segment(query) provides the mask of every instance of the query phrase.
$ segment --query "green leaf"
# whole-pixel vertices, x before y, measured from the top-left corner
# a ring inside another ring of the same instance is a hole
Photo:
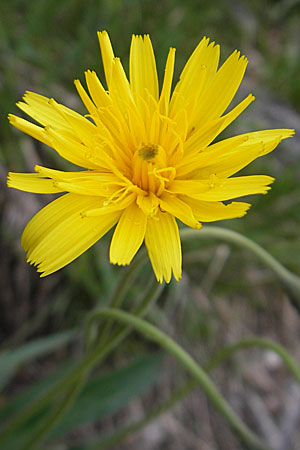
[[[140,395],[151,387],[161,377],[161,370],[160,365],[162,358],[162,354],[158,354],[140,358],[124,368],[109,373],[105,375],[91,380],[86,386],[78,397],[72,408],[53,432],[52,436],[58,436],[78,426],[87,422],[91,422],[110,415],[116,412],[122,408],[132,399]]]
[[[141,357],[125,367],[91,379],[82,390],[72,408],[62,421],[53,431],[51,438],[57,438],[76,427],[88,422],[92,422],[115,413],[127,404],[130,400],[146,391],[161,377],[160,363],[162,359],[162,353]],[[0,410],[0,423],[13,416],[50,386],[72,369],[73,362],[68,362],[58,369],[48,377],[37,383],[32,387],[12,400]],[[9,436],[5,444],[5,450],[17,450],[22,449],[29,436],[30,431],[35,429],[40,423],[49,411],[49,407],[43,409],[28,421],[22,425],[14,436]]]
[[[73,331],[64,331],[66,332],[59,333],[33,340],[16,349],[5,352],[0,355],[0,389],[4,387],[11,377],[12,377],[22,364],[26,363],[30,360],[44,355],[70,342],[74,338],[75,332]]]

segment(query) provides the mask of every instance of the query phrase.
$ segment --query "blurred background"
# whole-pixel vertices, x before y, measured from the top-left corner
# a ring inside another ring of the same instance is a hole
[[[50,149],[9,126],[7,113],[21,114],[15,105],[27,89],[50,97],[85,114],[72,82],[76,77],[83,81],[85,69],[95,70],[104,79],[96,31],[105,29],[109,32],[115,51],[127,70],[131,34],[150,33],[155,51],[160,81],[169,47],[177,47],[175,81],[188,57],[204,35],[221,44],[221,62],[236,48],[248,57],[249,63],[245,79],[233,104],[252,92],[257,100],[233,123],[222,137],[269,128],[296,128],[296,136],[281,143],[275,152],[251,164],[243,174],[267,174],[277,178],[268,196],[251,196],[252,207],[246,218],[227,221],[220,225],[243,233],[263,246],[291,270],[299,274],[300,172],[300,0],[215,0],[162,0],[158,2],[147,0],[11,0],[0,2],[0,94],[1,114],[0,131],[1,219],[0,252],[0,307],[1,371],[0,420],[10,417],[82,356],[82,342],[75,331],[81,327],[86,313],[104,304],[112,294],[126,268],[115,268],[108,263],[109,235],[69,266],[47,278],[40,279],[34,268],[27,264],[19,242],[24,225],[53,196],[28,194],[6,188],[5,179],[8,171],[32,172],[35,163],[58,169],[68,169],[67,164]],[[283,344],[300,362],[299,315],[273,274],[250,254],[221,242],[200,240],[184,247],[183,278],[180,283],[173,282],[165,288],[149,318],[184,346],[202,364],[223,345],[251,335],[265,336]],[[187,378],[174,360],[136,334],[132,334],[94,373],[70,412],[42,447],[51,450],[77,449],[84,450],[95,449],[103,437],[113,433],[125,424],[135,422],[161,403]],[[300,389],[272,351],[246,350],[214,372],[213,378],[230,403],[248,425],[265,439],[274,450],[300,449]],[[113,448],[123,449],[166,450],[233,450],[241,448],[225,423],[206,400],[200,390],[196,390],[144,429]],[[149,263],[126,297],[137,300],[142,297],[146,279],[151,281],[153,277]],[[14,362],[2,356],[13,348],[15,357]],[[6,450],[22,448],[16,440]]]

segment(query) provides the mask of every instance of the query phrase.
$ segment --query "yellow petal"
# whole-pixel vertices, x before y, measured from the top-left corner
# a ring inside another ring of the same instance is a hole
[[[207,66],[201,65],[196,72],[193,73],[194,77],[191,76],[191,80],[190,84],[186,88],[186,92],[184,97],[183,94],[183,89],[181,89],[181,94],[178,92],[174,95],[177,101],[177,108],[180,112],[181,109],[188,110],[189,114],[189,120],[190,130],[188,131],[195,129],[195,111],[197,111],[197,106],[201,100],[201,96],[206,84],[208,76],[208,70]],[[176,112],[174,108],[173,108],[171,113],[171,117],[176,116]],[[171,102],[172,105],[172,99]]]
[[[51,145],[57,152],[61,156],[72,163],[81,167],[92,169],[98,169],[101,164],[97,164],[97,155],[91,151],[88,147],[81,143],[73,139],[51,129],[46,129],[46,134],[51,141]]]
[[[17,105],[20,109],[30,116],[35,120],[44,126],[51,126],[52,128],[70,130],[70,125],[65,119],[58,111],[54,109],[51,103],[52,99],[43,96],[29,91],[27,91],[23,97],[24,102],[18,102]],[[81,117],[76,112],[64,106],[57,103],[63,111],[64,111],[65,115],[77,116]]]
[[[34,248],[43,237],[46,234],[62,220],[66,217],[64,216],[73,214],[78,211],[78,205],[77,201],[80,197],[78,195],[66,194],[61,196],[47,205],[36,214],[28,223],[23,232],[21,240],[21,245],[27,252],[30,248]],[[69,209],[65,215],[65,209]]]
[[[133,98],[129,83],[122,65],[119,58],[113,58],[112,68],[111,79],[109,92],[111,97],[115,103],[119,108],[119,109],[123,114],[125,118],[127,115],[128,103],[131,107],[135,104]]]
[[[164,115],[168,115],[170,97],[172,85],[174,69],[175,59],[175,54],[176,48],[170,48],[166,63],[162,88],[160,97],[159,102],[159,109],[160,113]]]
[[[72,172],[68,171],[68,172],[48,168],[43,166],[35,165],[34,170],[40,174],[40,176],[52,178],[53,180],[62,181],[67,180],[65,179],[72,180],[78,178],[90,176],[99,176],[99,173],[92,171],[76,171]]]
[[[172,194],[176,194],[189,195],[187,196],[197,193],[205,193],[209,190],[209,186],[207,184],[207,180],[193,180],[195,179],[187,180],[180,180],[175,179],[170,185],[167,190]]]
[[[86,108],[92,116],[93,115],[97,115],[97,109],[84,89],[80,81],[79,80],[75,80],[74,83],[80,97]]]
[[[182,263],[181,246],[180,238],[177,224],[175,219],[172,215],[158,211],[157,216],[153,218],[148,218],[145,241],[151,263],[156,277],[159,282],[162,283],[163,279],[169,284],[173,271],[174,277],[177,281],[181,278],[181,267]]]
[[[214,43],[210,43],[208,38],[204,37],[193,52],[186,64],[180,76],[180,79],[175,88],[172,96],[170,108],[171,116],[180,108],[190,109],[196,99],[200,97],[202,91],[206,84],[216,72],[219,60],[220,49],[218,45],[214,45]]]
[[[225,205],[220,202],[211,202],[201,201],[188,197],[182,196],[182,200],[190,206],[196,219],[202,222],[212,222],[216,221],[241,217],[245,215],[251,204],[243,202],[233,202],[229,204]]]
[[[149,35],[139,36],[132,35],[132,38],[130,52],[130,83],[132,92],[137,94],[137,100],[139,96],[147,100],[148,96],[147,90],[156,101],[158,100],[158,79],[155,58],[151,42]]]
[[[274,137],[266,137],[262,131],[261,138],[255,139],[249,138],[249,140],[237,147],[232,152],[228,151],[226,155],[225,151],[222,156],[211,159],[215,162],[206,165],[200,169],[201,175],[205,177],[213,173],[221,178],[229,177],[237,172],[246,166],[251,162],[257,158],[266,155],[275,149],[282,139],[292,136],[294,130],[283,130],[288,133],[282,134],[278,134],[274,133]],[[210,157],[214,158],[213,151]]]
[[[184,142],[186,140],[188,132],[189,132],[189,119],[187,111],[184,109],[180,109],[174,117],[173,122],[173,126],[181,140]],[[170,126],[170,122],[168,125]]]
[[[240,52],[235,51],[223,64],[201,95],[201,98],[194,113],[194,122],[197,127],[201,127],[208,121],[221,116],[231,102],[242,80],[247,64],[247,60],[244,56],[240,57]]]
[[[108,88],[110,88],[111,75],[112,69],[112,64],[114,56],[114,54],[110,39],[107,32],[105,31],[101,31],[103,32],[98,32],[98,36],[100,47],[102,58],[105,75],[106,81]]]
[[[204,150],[220,133],[223,128],[224,118],[220,118],[215,120],[207,122],[204,126],[198,129],[193,133],[191,135],[186,141],[184,145],[184,155],[186,156],[192,153],[198,153]]]
[[[117,178],[114,174],[108,173],[103,173],[95,171],[86,171],[68,172],[51,169],[36,165],[35,169],[39,174],[38,176],[48,177],[54,181],[56,187],[62,189],[59,191],[66,191],[86,195],[109,197],[123,186],[124,188],[124,182]]]
[[[70,133],[70,138],[74,137],[75,140],[77,138],[78,142],[82,142],[88,146],[92,146],[95,144],[94,140],[94,136],[99,132],[97,128],[91,121],[84,117],[79,114],[70,114],[66,113],[64,108],[53,99],[50,99],[49,103],[53,109],[61,116],[62,120],[64,120],[69,124],[70,130],[68,130]]]
[[[102,108],[107,106],[111,104],[111,100],[109,96],[105,90],[102,84],[94,71],[89,70],[85,72],[86,82],[91,96],[94,102],[98,108]]]
[[[195,49],[192,54],[189,58],[180,76],[180,80],[181,84],[180,89],[183,89],[183,84],[188,87],[194,72],[197,72],[197,68],[201,67],[203,65],[207,67],[210,74],[209,79],[215,74],[218,66],[220,53],[220,46],[215,44],[214,42],[209,43],[209,38],[203,37],[203,38]]]
[[[60,188],[54,184],[53,180],[49,179],[42,178],[42,174],[30,173],[19,173],[9,172],[7,180],[7,186],[13,188],[18,189],[24,191],[35,193],[56,193],[63,192],[65,189]]]
[[[268,185],[274,181],[274,178],[262,175],[236,177],[224,179],[220,179],[214,175],[212,175],[209,180],[199,180],[199,183],[203,183],[207,186],[207,190],[202,192],[197,189],[197,181],[191,180],[186,181],[187,186],[190,185],[190,188],[182,191],[182,193],[190,196],[199,200],[210,201],[224,201],[247,195],[259,194],[265,194],[270,188]]]
[[[246,166],[255,159],[259,157],[267,154],[274,150],[281,140],[290,137],[294,134],[294,130],[284,129],[276,129],[272,130],[265,130],[237,136],[218,142],[208,147],[206,151],[200,152],[197,156],[193,156],[191,161],[187,160],[183,160],[180,166],[177,167],[177,177],[188,177],[188,170],[191,170],[190,177],[197,178],[209,178],[212,173],[221,178],[229,177],[237,172]],[[188,166],[184,166],[186,161]]]
[[[195,131],[191,129],[184,144],[184,159],[179,164],[180,167],[185,166],[185,168],[192,163],[197,161],[199,152],[208,151],[213,150],[213,145],[209,146],[214,139],[233,121],[234,121],[255,98],[252,94],[251,94],[228,113],[220,118],[209,121],[203,126]],[[248,135],[242,135],[234,138],[235,139],[240,138],[241,142],[242,143],[248,139]],[[184,174],[189,172],[185,170]],[[236,141],[233,142],[237,145]]]
[[[201,229],[201,224],[196,220],[190,207],[184,201],[180,200],[177,196],[171,195],[166,192],[164,192],[159,200],[161,210],[166,211],[180,220],[185,224],[193,228],[197,229]]]
[[[98,207],[93,209],[88,209],[84,214],[85,216],[90,217],[97,217],[114,212],[123,210],[126,208],[130,207],[135,200],[136,198],[136,194],[134,193],[130,193],[126,195],[121,199],[116,198],[119,201],[112,201],[109,203],[105,198]]]
[[[73,182],[68,181],[56,181],[55,186],[63,191],[83,195],[98,196],[102,197],[108,194],[108,190],[104,191],[102,183],[98,181],[92,179],[88,180],[78,179],[80,180],[73,180]]]
[[[105,146],[109,148],[116,159],[120,153],[126,162],[131,161],[131,154],[137,149],[134,148],[133,139],[129,130],[128,124],[125,120],[118,108],[117,104],[114,104],[110,107],[99,111],[99,117],[94,119],[97,126],[97,130],[101,138],[102,129],[100,127],[105,127],[106,131],[106,136],[103,132],[102,140],[105,151]],[[129,106],[127,103],[128,108],[129,110]],[[99,133],[100,129],[101,133]]]
[[[134,202],[133,204],[124,210],[119,220],[112,239],[110,247],[110,262],[114,264],[123,265],[129,264],[142,244],[145,234],[147,221],[147,217],[139,207]]]
[[[137,197],[137,204],[141,209],[147,216],[153,216],[156,214],[159,203],[159,199],[151,192],[150,191],[149,195],[145,195],[139,194]]]
[[[178,178],[188,178],[191,173],[198,170],[202,167],[206,167],[212,159],[211,154],[213,154],[214,150],[217,150],[213,156],[214,159],[218,158],[221,154],[226,154],[226,152],[230,152],[241,144],[248,140],[248,135],[240,135],[233,138],[220,141],[216,144],[211,145],[199,153],[194,151],[184,156],[181,161],[177,165],[176,170]]]
[[[140,146],[141,142],[145,142],[146,138],[146,133],[144,121],[141,114],[139,114],[137,109],[133,105],[129,104],[127,110],[127,114],[128,122],[130,133],[133,143],[133,144],[135,151],[137,147]],[[139,102],[136,103],[139,105]]]
[[[10,124],[21,131],[29,135],[43,143],[49,146],[51,146],[51,141],[47,136],[45,132],[44,128],[41,127],[21,118],[11,114],[9,114],[8,117]]]
[[[220,130],[220,133],[227,127],[245,110],[255,99],[255,97],[251,94],[249,94],[246,98],[233,108],[231,111],[221,117],[224,119],[223,124]]]
[[[27,252],[27,261],[37,266],[39,272],[42,272],[43,277],[58,270],[71,262],[83,253],[105,234],[118,220],[120,213],[111,214],[98,218],[93,218],[83,217],[83,214],[87,208],[95,207],[99,203],[99,198],[91,197],[79,196],[72,194],[66,194],[48,205],[36,214],[31,220],[26,227],[23,234],[21,243],[23,247]]]

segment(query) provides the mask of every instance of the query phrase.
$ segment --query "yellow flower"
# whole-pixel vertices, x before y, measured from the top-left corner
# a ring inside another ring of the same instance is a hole
[[[244,216],[251,204],[242,202],[222,203],[231,199],[251,194],[266,193],[274,178],[262,175],[230,177],[256,158],[272,151],[281,140],[293,135],[293,130],[279,129],[254,132],[211,143],[255,98],[250,95],[224,115],[242,80],[247,64],[247,59],[235,50],[218,70],[219,46],[203,38],[187,62],[171,95],[175,55],[175,49],[171,48],[167,58],[162,86],[160,94],[154,53],[149,36],[133,36],[130,51],[129,82],[119,59],[115,57],[108,34],[104,31],[98,33],[107,87],[106,91],[95,72],[87,71],[85,75],[89,96],[78,79],[74,83],[89,114],[83,116],[51,99],[31,92],[24,94],[24,102],[18,102],[19,108],[38,122],[39,126],[13,115],[8,116],[12,125],[56,150],[65,159],[85,169],[67,172],[36,166],[32,174],[9,173],[8,186],[21,190],[38,193],[65,193],[38,212],[27,225],[22,235],[21,244],[27,253],[27,259],[44,276],[51,274],[74,260],[116,225],[110,247],[110,260],[112,264],[126,265],[131,262],[144,240],[157,280],[169,282],[173,273],[176,280],[181,278],[181,244],[176,219],[193,228],[200,229],[202,223]]]

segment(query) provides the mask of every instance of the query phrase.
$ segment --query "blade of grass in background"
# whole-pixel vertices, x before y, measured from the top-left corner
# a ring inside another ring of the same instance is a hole
[[[71,330],[33,340],[16,349],[2,353],[0,356],[0,389],[4,387],[9,380],[16,372],[22,364],[26,363],[31,360],[45,355],[71,342],[74,337],[75,332]]]

